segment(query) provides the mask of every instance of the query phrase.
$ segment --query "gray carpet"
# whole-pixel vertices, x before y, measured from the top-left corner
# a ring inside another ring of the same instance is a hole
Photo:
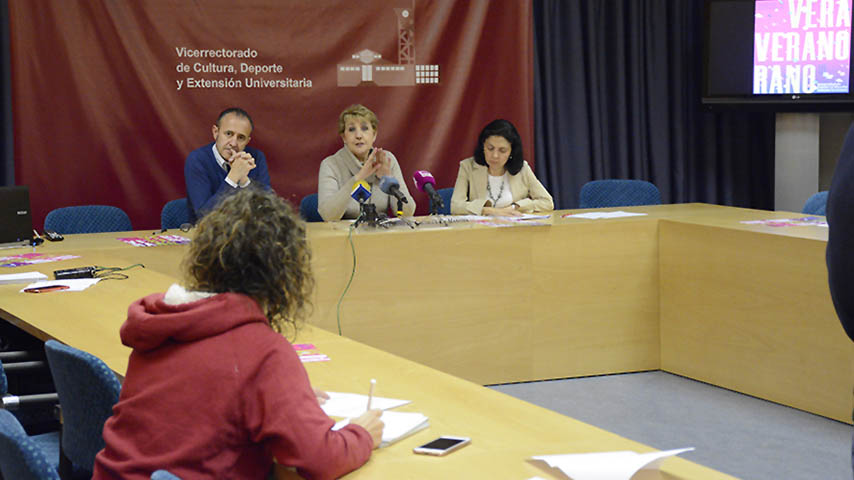
[[[852,480],[851,452],[852,426],[668,373],[651,372],[491,386],[496,390],[586,422],[662,450],[693,446],[697,450],[680,455],[684,458],[746,480]]]

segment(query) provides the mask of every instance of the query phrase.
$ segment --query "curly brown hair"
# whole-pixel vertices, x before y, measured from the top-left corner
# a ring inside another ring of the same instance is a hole
[[[189,289],[214,293],[233,292],[242,293],[256,300],[269,320],[273,330],[284,334],[290,325],[295,333],[307,314],[314,283],[311,267],[311,254],[306,238],[305,224],[289,204],[272,192],[250,187],[239,191],[223,199],[218,206],[198,222],[196,233],[182,264],[186,285]]]

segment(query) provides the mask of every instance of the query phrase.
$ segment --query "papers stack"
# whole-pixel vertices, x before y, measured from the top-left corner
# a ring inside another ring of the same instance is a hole
[[[69,288],[61,291],[67,292],[84,290],[97,283],[102,279],[99,278],[82,278],[78,279],[67,279],[59,280],[37,281],[26,286],[21,292],[27,289],[34,288],[44,288],[52,286],[68,286]]]
[[[372,397],[371,408],[384,410],[381,416],[381,420],[384,424],[381,447],[385,447],[428,427],[430,418],[420,413],[390,411],[386,410],[410,403],[410,401],[377,397]],[[347,418],[338,422],[333,426],[333,430],[337,430],[349,424],[349,419],[359,416],[366,411],[368,396],[364,395],[348,393],[328,392],[330,398],[321,406],[327,415]]]
[[[26,284],[46,280],[48,279],[47,275],[35,271],[31,272],[26,272],[0,275],[0,284],[19,284],[21,283]]]
[[[693,447],[640,454],[632,451],[602,452],[580,454],[548,455],[531,457],[535,460],[545,461],[550,467],[558,469],[574,480],[630,480],[639,470],[658,468],[663,460],[668,457],[689,451],[694,451]]]
[[[421,430],[426,429],[429,425],[429,418],[421,413],[409,412],[384,411],[381,417],[384,426],[380,448],[386,447]]]
[[[590,212],[575,214],[566,214],[562,215],[562,218],[580,218],[593,219],[616,218],[648,215],[645,213],[639,213],[620,211],[612,211],[602,212],[596,211],[594,212]]]
[[[326,392],[330,397],[321,407],[327,415],[334,417],[345,417],[350,418],[359,416],[366,411],[367,407],[368,396],[354,393]],[[371,408],[374,409],[386,410],[394,408],[410,403],[410,400],[401,400],[373,396],[371,403]]]

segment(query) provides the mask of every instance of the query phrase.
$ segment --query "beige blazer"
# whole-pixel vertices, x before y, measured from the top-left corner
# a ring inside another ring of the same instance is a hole
[[[472,156],[460,162],[458,174],[451,202],[451,214],[468,214],[481,215],[484,206],[488,199],[487,194],[488,171],[487,166],[477,164]],[[521,212],[525,213],[554,210],[553,198],[538,180],[526,160],[517,175],[509,175],[509,185],[514,203],[518,205]]]
[[[350,196],[355,184],[354,177],[362,166],[345,145],[333,155],[323,160],[320,167],[318,177],[318,212],[325,221],[333,221],[357,218],[360,212],[359,203]],[[385,213],[389,208],[396,209],[397,200],[381,191],[379,187],[381,179],[374,174],[365,179],[371,188],[371,196],[367,202],[376,205],[379,213]],[[401,169],[395,156],[391,152],[385,151],[391,163],[391,175],[397,179],[400,185],[400,190],[409,201],[403,204],[403,214],[410,217],[415,213],[416,204],[405,183]]]

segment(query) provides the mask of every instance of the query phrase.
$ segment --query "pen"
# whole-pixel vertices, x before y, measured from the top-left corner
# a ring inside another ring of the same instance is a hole
[[[373,392],[376,382],[375,378],[370,380],[370,385],[368,398],[367,405],[367,410],[370,410],[371,408]]]

